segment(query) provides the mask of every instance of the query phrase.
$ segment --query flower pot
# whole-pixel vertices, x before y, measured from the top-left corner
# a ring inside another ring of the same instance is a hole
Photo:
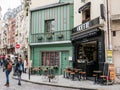
[[[53,75],[49,75],[48,78],[52,79],[56,76]]]
[[[42,36],[40,36],[36,38],[39,40],[42,40]]]

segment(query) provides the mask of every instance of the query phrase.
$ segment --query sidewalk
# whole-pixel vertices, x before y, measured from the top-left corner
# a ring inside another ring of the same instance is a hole
[[[108,85],[102,85],[96,84],[95,85],[93,81],[86,80],[76,81],[78,80],[74,81],[71,81],[73,80],[63,78],[62,74],[61,76],[57,76],[55,79],[51,80],[51,82],[49,82],[49,81],[45,76],[35,75],[31,75],[30,77],[30,81],[29,79],[29,75],[28,74],[24,74],[23,72],[22,76],[22,80],[25,81],[37,84],[48,85],[62,87],[73,88],[80,89],[85,88],[83,89],[98,90],[120,90],[120,84],[116,84],[110,85],[106,86]],[[17,79],[17,77],[15,76],[12,77],[15,79]]]

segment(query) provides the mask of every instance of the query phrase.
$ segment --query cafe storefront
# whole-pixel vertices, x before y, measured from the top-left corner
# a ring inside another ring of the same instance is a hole
[[[92,77],[94,69],[95,70],[100,70],[102,71],[104,66],[105,58],[105,53],[104,36],[104,30],[100,29],[99,26],[100,28],[99,22],[99,18],[100,17],[96,18],[95,19],[88,22],[80,25],[76,27],[72,30],[72,38],[71,38],[73,46],[74,46],[74,50],[73,59],[74,60],[73,67],[76,68],[83,69],[81,70],[86,71],[87,77]]]

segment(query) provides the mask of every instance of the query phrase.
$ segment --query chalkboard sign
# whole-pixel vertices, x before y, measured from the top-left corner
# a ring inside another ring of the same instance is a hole
[[[103,69],[103,75],[108,76],[109,74],[108,68],[109,64],[108,63],[104,63],[104,69],[103,67],[104,71]]]

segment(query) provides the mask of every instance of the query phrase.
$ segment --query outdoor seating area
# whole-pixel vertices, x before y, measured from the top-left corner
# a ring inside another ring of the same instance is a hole
[[[50,82],[52,78],[53,80],[57,74],[58,67],[56,66],[38,66],[36,67],[32,67],[31,70],[31,74],[42,75],[44,80],[45,79],[47,79],[45,78],[49,79],[49,83]]]
[[[114,82],[113,76],[110,75],[112,75],[110,70],[108,70],[109,68],[109,66],[105,66],[109,64],[107,64],[104,65],[104,69],[103,71],[101,70],[93,70],[92,74],[93,72],[92,79],[93,77],[92,81],[93,79],[93,84],[100,84],[104,85],[109,84],[113,84]],[[31,74],[33,74],[42,75],[44,79],[48,79],[50,83],[51,79],[54,79],[58,74],[59,76],[59,68],[56,66],[38,66],[36,67],[32,67],[31,70]],[[88,79],[89,81],[87,74],[87,73],[84,68],[78,69],[79,68],[67,67],[63,70],[63,78],[68,79],[74,81],[79,81]]]
[[[77,80],[75,79],[80,80],[82,80],[80,79],[86,80],[86,72],[84,71],[81,70],[83,69],[71,68],[67,68],[63,70],[63,77],[66,78],[73,80]]]
[[[114,65],[112,64],[104,63],[104,66],[103,71],[99,70],[95,70],[93,71],[94,83],[97,84],[110,85],[114,83],[115,75],[114,69]]]
[[[31,70],[31,74],[35,74],[39,72],[40,75],[41,69],[40,67],[32,67]]]
[[[103,71],[99,70],[93,70],[93,76],[92,74],[93,80],[94,78],[93,84],[108,85],[110,85],[114,83],[114,79],[112,77],[111,79],[111,74],[109,73],[112,73],[108,70],[107,72],[105,68],[106,68],[106,66]],[[63,71],[63,78],[69,79],[75,81],[86,80],[87,78],[87,72],[81,69],[73,68],[65,68]]]

